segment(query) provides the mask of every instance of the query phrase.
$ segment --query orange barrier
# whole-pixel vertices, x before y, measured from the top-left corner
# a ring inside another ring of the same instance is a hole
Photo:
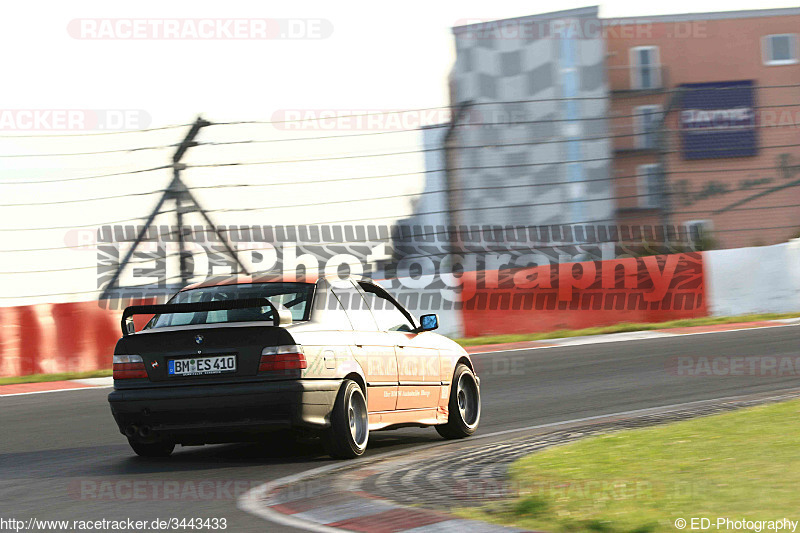
[[[656,322],[674,319],[707,316],[702,253],[692,253],[580,263],[569,263],[499,271],[470,272],[463,275],[462,316],[465,336],[551,331],[564,328],[575,329],[625,322]],[[109,368],[115,343],[121,335],[120,324],[121,310],[102,309],[95,301],[0,308],[0,376],[15,376],[42,373],[84,371]],[[137,315],[134,319],[138,331],[150,317]],[[149,300],[129,302],[133,304],[156,302]]]
[[[707,316],[702,253],[689,253],[602,261],[548,265],[519,269],[465,273],[462,279],[462,316],[465,336],[542,332],[563,329],[577,329],[626,322],[657,322],[676,319]]]
[[[45,373],[78,372],[110,368],[114,347],[121,334],[120,324],[121,310],[102,309],[96,301],[90,301],[0,308],[0,376],[16,376]],[[134,319],[139,330],[150,317],[138,316]],[[154,303],[149,300],[134,303]]]

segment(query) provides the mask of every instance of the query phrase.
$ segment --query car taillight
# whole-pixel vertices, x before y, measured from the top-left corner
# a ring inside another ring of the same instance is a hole
[[[148,377],[142,357],[139,355],[114,355],[112,368],[113,370],[113,379],[117,380],[122,379],[146,378]]]
[[[259,367],[259,372],[282,370],[294,370],[307,368],[307,362],[301,346],[297,345],[284,345],[280,346],[267,347],[262,350]]]

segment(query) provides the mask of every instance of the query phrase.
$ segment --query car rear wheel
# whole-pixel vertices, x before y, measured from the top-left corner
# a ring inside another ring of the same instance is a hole
[[[323,436],[323,442],[329,455],[336,458],[354,458],[362,455],[366,449],[369,435],[367,407],[364,394],[358,384],[350,380],[345,380],[342,385],[337,396],[331,416],[331,426]]]
[[[134,452],[138,455],[144,457],[167,457],[174,451],[175,444],[170,442],[162,442],[144,443],[129,439],[129,443]]]
[[[448,423],[435,426],[438,433],[446,439],[464,438],[473,434],[477,428],[480,418],[481,407],[479,386],[474,374],[465,364],[458,364],[455,370],[451,387],[448,411]]]

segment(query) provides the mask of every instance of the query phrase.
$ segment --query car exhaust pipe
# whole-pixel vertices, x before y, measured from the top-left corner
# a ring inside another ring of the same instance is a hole
[[[142,439],[146,439],[152,436],[152,431],[150,427],[151,426],[143,426],[138,430],[138,434]]]
[[[131,438],[135,437],[138,433],[139,429],[138,426],[134,425],[129,425],[125,430],[125,435],[130,438]]]

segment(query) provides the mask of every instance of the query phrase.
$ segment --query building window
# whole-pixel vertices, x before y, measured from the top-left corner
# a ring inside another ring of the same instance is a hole
[[[765,65],[779,65],[796,64],[798,61],[796,34],[776,34],[763,37],[762,46],[763,60]]]
[[[660,203],[661,187],[661,169],[659,164],[646,164],[637,166],[638,188],[638,200],[639,207],[648,208],[654,208],[659,207]]]
[[[659,49],[655,46],[642,46],[630,48],[631,83],[631,89],[652,89],[661,87],[661,71],[659,61]]]
[[[647,149],[653,149],[657,148],[658,137],[658,129],[661,118],[661,106],[657,105],[646,105],[634,107],[634,129],[636,144],[636,148]]]

